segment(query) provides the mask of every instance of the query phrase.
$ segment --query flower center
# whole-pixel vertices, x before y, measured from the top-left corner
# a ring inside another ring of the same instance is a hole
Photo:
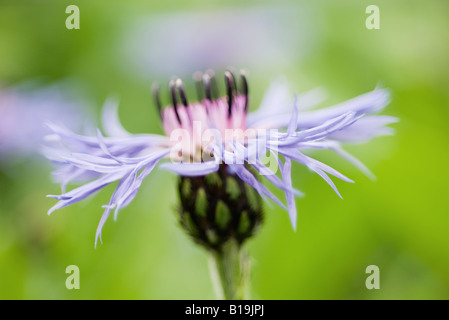
[[[246,116],[248,108],[248,88],[245,74],[241,71],[241,89],[237,90],[236,82],[233,75],[230,71],[226,71],[224,75],[226,91],[226,96],[222,97],[213,97],[213,91],[218,94],[218,87],[216,83],[215,77],[212,71],[209,71],[203,75],[194,74],[194,77],[197,83],[198,98],[199,102],[189,103],[181,79],[171,80],[169,83],[169,87],[172,103],[162,110],[159,95],[159,85],[153,86],[153,91],[155,98],[156,104],[161,115],[164,130],[167,136],[171,136],[175,131],[184,130],[194,139],[202,136],[206,130],[213,129],[218,130],[221,135],[222,139],[229,135],[229,130],[238,130],[242,131],[246,130]]]

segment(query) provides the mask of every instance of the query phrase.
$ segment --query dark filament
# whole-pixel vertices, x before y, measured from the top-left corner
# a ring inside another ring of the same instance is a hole
[[[234,77],[233,76],[229,71],[225,71],[224,76],[225,74],[225,81],[226,89],[228,100],[228,117],[230,117],[232,112],[233,97],[233,93],[235,85]]]
[[[192,122],[192,119],[189,111],[187,108],[189,104],[186,96],[182,81],[179,77],[176,81],[176,86],[179,92],[180,97],[183,104],[186,109],[185,109],[190,121]]]
[[[216,80],[214,71],[210,69],[205,72],[209,75],[210,79],[211,89],[211,96],[213,95],[214,98],[219,98],[220,96],[217,80]]]
[[[234,72],[235,72],[234,68],[229,68],[228,67],[227,72],[229,72],[232,77],[233,81],[233,88],[234,92],[235,92],[239,91],[237,89],[237,83],[235,79]]]
[[[153,97],[158,113],[162,120],[162,113],[161,115],[162,105],[160,99],[159,93],[160,87],[159,83],[155,82],[152,86],[152,93]]]
[[[178,113],[177,106],[176,88],[176,85],[175,80],[171,80],[169,83],[169,87],[170,89],[173,106],[177,119],[179,123],[180,125],[181,123],[181,121]]]
[[[179,91],[179,94],[182,102],[185,107],[189,106],[188,105],[187,97],[186,96],[182,81],[179,77],[176,81],[176,85]]]
[[[203,80],[205,92],[206,99],[207,99],[210,101],[212,101],[212,96],[211,83],[211,79],[209,75],[208,74],[204,74],[203,76]]]
[[[248,97],[248,85],[246,77],[244,71],[242,71],[241,70],[240,75],[242,82],[242,92],[245,97],[245,105],[244,109],[246,113],[248,109],[249,100]]]
[[[204,97],[203,92],[204,88],[203,83],[203,79],[202,81],[203,76],[201,72],[199,71],[198,71],[193,74],[193,80],[195,81],[198,100],[198,101],[202,101]]]

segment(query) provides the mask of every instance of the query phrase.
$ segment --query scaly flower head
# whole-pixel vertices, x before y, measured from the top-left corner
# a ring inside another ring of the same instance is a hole
[[[169,82],[170,105],[164,108],[159,97],[160,86],[154,85],[153,91],[166,135],[145,134],[133,135],[124,130],[117,117],[117,106],[111,102],[106,104],[103,114],[103,125],[106,136],[98,129],[96,136],[81,136],[53,124],[48,124],[54,133],[49,139],[54,141],[55,145],[45,150],[47,157],[62,167],[53,174],[62,185],[63,191],[62,195],[49,195],[59,201],[48,213],[80,201],[113,182],[118,181],[118,185],[105,209],[97,229],[96,240],[101,239],[101,230],[112,211],[117,218],[117,213],[134,199],[143,181],[161,160],[165,162],[159,166],[179,175],[180,215],[181,224],[196,241],[209,249],[218,250],[230,239],[235,239],[240,244],[256,231],[262,220],[261,200],[271,200],[287,210],[293,227],[296,227],[296,211],[295,196],[301,196],[301,192],[293,188],[291,173],[292,161],[299,162],[318,174],[341,196],[328,174],[348,182],[353,181],[329,166],[305,154],[306,149],[330,149],[356,166],[367,174],[372,175],[364,165],[341,148],[341,143],[367,141],[375,136],[392,133],[386,125],[396,121],[394,117],[373,115],[384,108],[389,102],[388,90],[378,89],[332,107],[310,110],[318,101],[316,91],[295,97],[291,102],[284,85],[277,83],[270,87],[258,111],[249,114],[248,82],[245,73],[241,71],[238,83],[231,71],[226,71],[224,77],[226,96],[219,96],[214,72],[209,71],[204,74],[194,74],[197,82],[198,102],[189,103],[181,79],[174,79]],[[260,180],[260,175],[286,194],[286,205],[270,192]],[[65,191],[67,184],[74,181],[80,181],[86,183],[70,191]]]

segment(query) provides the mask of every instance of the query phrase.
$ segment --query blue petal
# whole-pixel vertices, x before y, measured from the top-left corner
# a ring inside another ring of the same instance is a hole
[[[256,190],[263,198],[267,197],[283,208],[286,209],[283,203],[278,199],[261,183],[254,177],[252,173],[245,168],[244,165],[230,164],[229,166],[232,170],[238,177]]]
[[[318,174],[330,185],[341,199],[341,196],[332,180],[326,175],[325,171],[344,181],[353,183],[353,181],[334,169],[327,165],[312,158],[306,156],[297,150],[293,149],[289,149],[279,149],[279,153],[285,156],[303,164]]]
[[[132,135],[124,129],[120,122],[118,115],[118,101],[116,98],[110,97],[105,103],[103,107],[102,114],[102,121],[103,127],[105,131],[108,136],[117,137],[127,137]]]
[[[297,223],[297,213],[295,199],[293,192],[289,191],[285,191],[286,195],[287,206],[291,223],[294,230],[296,231]],[[281,171],[282,176],[286,185],[291,189],[292,187],[291,172],[291,168],[292,164],[290,159],[286,158],[285,162]]]
[[[298,117],[298,127],[302,129],[312,128],[341,115],[348,112],[353,112],[357,115],[364,114],[369,114],[377,112],[383,109],[390,101],[388,89],[376,89],[372,91],[359,96],[334,106],[300,113]],[[291,120],[291,110],[286,110],[281,112],[265,114],[254,119],[256,117],[249,117],[248,125],[252,127],[275,128],[286,128]],[[278,106],[272,105],[273,109]]]
[[[218,171],[219,167],[219,163],[215,161],[210,162],[196,163],[164,163],[159,168],[171,171],[182,176],[202,176]]]

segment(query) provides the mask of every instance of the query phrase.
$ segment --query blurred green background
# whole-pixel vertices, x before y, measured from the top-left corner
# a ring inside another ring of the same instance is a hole
[[[2,0],[0,4],[0,87],[11,88],[31,80],[43,87],[68,79],[75,80],[95,107],[91,112],[98,118],[103,103],[112,93],[120,97],[120,115],[125,128],[132,132],[162,132],[148,90],[155,79],[163,83],[175,73],[185,78],[188,93],[193,94],[193,86],[188,77],[205,61],[218,71],[230,65],[248,70],[253,111],[271,81],[283,74],[298,93],[321,86],[330,92],[326,105],[336,103],[371,90],[379,84],[392,90],[392,102],[383,113],[399,117],[395,136],[381,137],[366,144],[346,147],[378,176],[374,182],[333,154],[322,152],[313,155],[357,181],[353,184],[335,181],[345,200],[339,199],[322,179],[299,165],[294,166],[294,186],[305,192],[306,198],[297,199],[298,231],[293,232],[286,212],[275,206],[266,206],[266,221],[259,234],[247,244],[253,263],[251,297],[257,299],[449,299],[449,206],[447,194],[449,142],[449,36],[449,3],[445,1],[364,1],[104,1],[32,1]],[[44,196],[61,191],[50,179],[50,164],[36,155],[0,169],[0,299],[215,299],[208,273],[207,255],[188,238],[178,226],[174,209],[177,203],[174,175],[157,169],[146,179],[136,199],[121,212],[117,221],[109,220],[103,230],[103,244],[94,249],[94,235],[102,212],[101,205],[108,203],[113,185],[89,200],[55,212],[50,217],[45,213],[56,202]],[[365,28],[366,7],[374,3],[380,7],[380,31]],[[74,264],[80,267],[81,290],[67,290],[65,268]],[[66,30],[66,6],[78,4],[80,13],[80,30]],[[380,267],[380,290],[367,290],[365,268],[373,264]],[[192,49],[206,36],[212,39],[207,57],[192,62]],[[182,19],[187,16],[201,26],[191,38],[182,37],[184,29],[189,27]],[[222,33],[228,24],[213,25],[228,19],[234,34]],[[136,29],[145,34],[147,22],[151,31],[148,38],[133,35]],[[241,41],[239,29],[256,42]],[[170,68],[177,63],[183,67],[176,72]],[[166,37],[167,24],[175,30]],[[225,56],[215,62],[214,54]],[[182,39],[176,38],[178,29]]]

